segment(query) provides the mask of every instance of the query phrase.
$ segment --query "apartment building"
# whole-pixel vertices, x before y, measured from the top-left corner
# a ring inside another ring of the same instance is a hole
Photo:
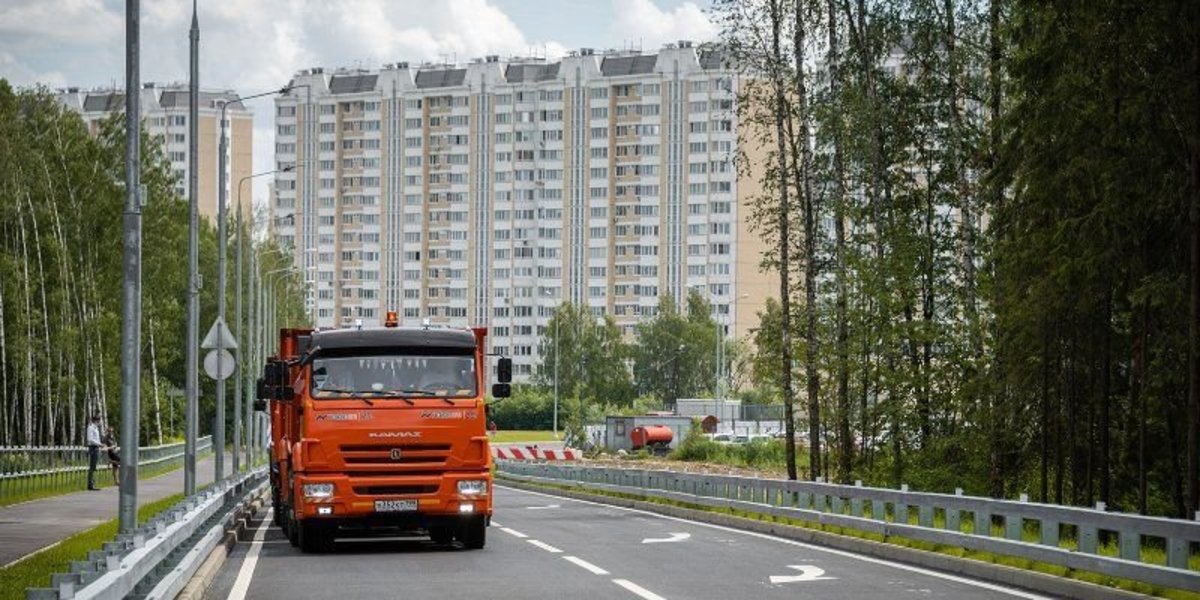
[[[226,168],[229,211],[235,210],[238,197],[238,181],[252,173],[253,114],[232,91],[200,90],[199,95],[198,186],[199,212],[204,218],[216,219],[219,183],[218,159],[221,105],[226,104],[228,147]],[[160,85],[153,83],[144,83],[140,97],[140,107],[144,125],[150,135],[159,137],[176,179],[175,192],[186,199],[188,193],[189,145],[189,92],[187,84]],[[101,122],[116,113],[123,113],[125,108],[124,89],[105,88],[86,90],[72,87],[58,91],[57,98],[64,106],[81,114],[91,133],[95,136]],[[249,217],[252,191],[248,181],[242,189],[244,215]]]
[[[627,336],[640,320],[654,314],[663,295],[679,300],[696,288],[712,301],[716,318],[731,336],[743,336],[756,321],[755,312],[775,290],[772,278],[758,269],[764,244],[748,227],[748,199],[758,191],[755,182],[735,169],[739,123],[735,103],[741,77],[714,54],[699,54],[690,42],[679,42],[653,54],[577,51],[557,62],[489,57],[462,66],[391,64],[377,70],[303,70],[293,78],[293,93],[276,98],[276,167],[297,166],[294,171],[276,175],[273,230],[311,280],[309,304],[319,327],[380,323],[388,310],[398,311],[403,324],[489,325],[493,351],[513,356],[517,379],[529,378],[538,362],[538,340],[555,307],[566,301],[587,306],[595,316],[611,315]]]

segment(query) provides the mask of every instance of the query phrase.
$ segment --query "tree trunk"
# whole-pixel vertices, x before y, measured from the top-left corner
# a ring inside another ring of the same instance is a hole
[[[772,107],[775,127],[780,200],[779,209],[779,248],[780,294],[782,327],[781,336],[781,385],[784,402],[787,470],[790,481],[797,479],[795,448],[795,430],[792,385],[791,318],[789,273],[790,269],[789,252],[789,223],[790,217],[788,187],[787,151],[785,135],[784,114],[788,106],[785,96],[783,66],[784,59],[781,48],[781,31],[783,23],[781,0],[770,0],[770,16],[772,35],[771,76],[775,94],[774,103]],[[817,463],[810,458],[810,471],[817,468]]]
[[[805,336],[806,342],[805,363],[810,443],[810,459],[815,464],[821,464],[821,449],[820,382],[817,365],[817,356],[820,348],[817,327],[818,305],[816,291],[820,271],[817,253],[818,220],[819,216],[811,184],[808,96],[805,53],[807,31],[804,15],[805,2],[795,2],[793,37],[793,67],[795,71],[795,88],[798,130],[797,142],[798,154],[794,160],[796,172],[794,177],[803,210],[804,228],[804,270],[806,329]],[[812,471],[812,479],[817,479],[816,470]]]
[[[836,122],[832,125],[833,157],[833,195],[835,236],[836,294],[836,402],[838,409],[838,437],[839,445],[838,477],[841,483],[850,483],[854,446],[851,433],[851,411],[849,393],[849,373],[847,308],[845,204],[844,172],[841,122]],[[828,0],[828,49],[827,60],[830,76],[829,93],[835,107],[840,107],[841,82],[839,28],[835,0]],[[865,415],[866,411],[864,395],[862,437],[866,438]]]

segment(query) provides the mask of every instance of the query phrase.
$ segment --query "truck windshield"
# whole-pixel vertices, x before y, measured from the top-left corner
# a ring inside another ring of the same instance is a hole
[[[312,396],[317,399],[339,398],[349,396],[361,396],[373,399],[434,397],[445,398],[470,398],[476,395],[476,374],[473,356],[448,356],[388,355],[382,356],[341,357],[317,358],[312,363]]]

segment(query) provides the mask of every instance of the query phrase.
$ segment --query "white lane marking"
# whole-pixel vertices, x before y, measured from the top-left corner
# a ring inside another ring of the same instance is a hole
[[[528,536],[520,532],[510,528],[502,527],[501,530],[509,534],[522,539],[528,538]]]
[[[769,577],[772,584],[788,583],[823,580],[833,580],[838,578],[823,575],[826,572],[821,568],[810,565],[788,565],[789,568],[801,571],[800,575],[774,575]]]
[[[612,582],[624,588],[646,600],[664,600],[666,599],[628,580],[622,579],[613,579]]]
[[[272,521],[273,507],[264,514],[262,521],[256,531],[253,540],[229,594],[228,600],[244,600],[246,596],[263,544],[263,540],[267,530]]]
[[[498,522],[494,520],[489,520],[489,525],[491,526],[498,527],[498,528],[503,526]]]
[[[597,575],[608,575],[609,572],[589,562],[574,556],[564,556],[563,558],[568,561]]]
[[[671,532],[667,538],[646,538],[642,540],[642,544],[659,543],[668,543],[677,542],[689,539],[692,535],[690,533],[676,532]]]
[[[1030,600],[1051,600],[1051,597],[1039,595],[985,582],[957,576],[927,569],[845,551],[810,544],[770,535],[675,517],[642,510],[536,492],[496,485],[496,487],[519,493],[524,493],[611,509],[641,514],[654,517],[768,540],[885,566],[964,584]]]
[[[549,504],[551,505],[539,506],[529,506],[525,509],[532,510],[537,510],[556,509],[562,506],[558,504]]]
[[[535,539],[527,539],[526,541],[531,544],[542,549],[552,553],[562,553],[562,550],[550,545]]]

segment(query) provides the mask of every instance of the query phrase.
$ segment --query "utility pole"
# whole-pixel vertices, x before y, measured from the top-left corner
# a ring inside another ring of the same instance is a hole
[[[246,461],[247,472],[252,470],[254,465],[254,454],[256,437],[254,433],[254,423],[253,398],[255,394],[254,377],[254,369],[248,368],[252,365],[261,364],[257,359],[259,345],[257,331],[255,282],[256,278],[256,253],[254,249],[253,235],[249,239],[248,252],[249,265],[247,281],[249,306],[247,312],[248,323],[247,332],[247,337],[244,342],[248,345],[245,362],[247,367],[241,375],[245,377],[245,397]],[[254,228],[254,214],[252,208],[249,227],[252,234]]]
[[[226,131],[226,111],[229,103],[228,99],[222,103],[219,122],[218,175],[218,253],[217,312],[219,321],[225,321],[226,307],[226,258],[227,234],[226,227],[227,179],[226,174],[228,141]],[[225,387],[224,380],[216,380],[216,421],[213,434],[214,462],[214,483],[220,482],[224,477],[225,413]],[[216,351],[221,355],[223,350],[222,340],[218,339]],[[218,370],[220,370],[220,358],[218,358]]]
[[[185,387],[186,392],[185,421],[184,494],[189,497],[196,492],[196,457],[199,385],[198,377],[199,314],[198,228],[198,104],[199,100],[198,87],[198,56],[199,34],[196,0],[194,0],[190,33],[189,132],[189,170],[188,174],[189,194],[189,266],[185,360],[186,364]]]
[[[242,247],[243,243],[242,220],[242,206],[240,200],[240,186],[239,188],[239,200],[237,208],[236,225],[236,231],[235,306],[235,336],[241,346],[237,353],[239,367],[243,367],[245,362],[245,341],[243,337],[244,329],[242,325]],[[240,368],[235,370],[234,376],[235,382],[235,391],[233,399],[234,413],[233,449],[232,458],[232,472],[236,475],[240,470],[240,460],[242,428],[242,374]]]
[[[141,246],[140,133],[140,61],[139,0],[126,0],[126,114],[125,209],[123,217],[123,301],[121,337],[121,446],[122,464],[120,472],[119,511],[119,531],[130,532],[137,526],[137,492],[141,358]]]

